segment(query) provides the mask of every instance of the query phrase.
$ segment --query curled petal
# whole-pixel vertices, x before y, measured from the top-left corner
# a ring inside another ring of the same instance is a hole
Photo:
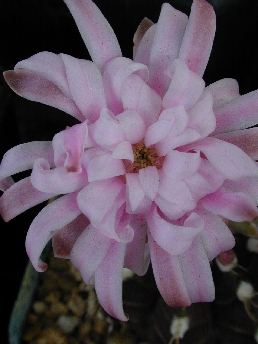
[[[192,107],[195,103],[200,97],[203,92],[205,87],[205,83],[203,79],[197,74],[188,69],[188,67],[180,60],[176,59],[166,71],[165,74],[171,78],[171,81],[168,89],[165,95],[164,94],[162,105],[166,108],[171,108],[182,104],[186,110]]]
[[[48,162],[44,159],[37,159],[34,164],[30,179],[33,186],[38,190],[44,192],[59,194],[64,194],[76,191],[86,185],[88,181],[87,176],[85,169],[81,169],[81,171],[77,172],[70,172],[64,167],[60,166],[51,170]]]
[[[148,234],[148,240],[150,248],[151,259],[153,271],[157,286],[163,298],[168,305],[172,307],[185,307],[190,305],[191,303],[181,267],[178,256],[172,256],[164,250],[156,243],[151,234]]]
[[[255,203],[252,198],[248,195],[244,193],[240,192],[232,192],[224,188],[220,188],[219,190],[212,194],[206,196],[202,201],[203,207],[207,210],[211,212],[222,216],[233,221],[240,222],[247,221],[251,221],[258,216],[258,211]]]
[[[107,254],[95,273],[95,287],[97,296],[100,303],[107,313],[116,318],[122,321],[127,321],[128,319],[123,310],[122,303],[122,275],[126,245],[122,243],[117,242],[113,242],[110,247]]]
[[[89,224],[89,220],[82,214],[76,218],[72,221],[66,225],[55,234],[52,239],[52,245],[54,253],[54,256],[60,258],[68,259],[70,258],[70,254],[75,243],[78,238],[85,229]]]
[[[214,107],[217,107],[227,103],[234,99],[238,98],[240,96],[238,82],[234,79],[228,78],[224,78],[209,85],[209,86],[205,89],[211,93],[213,100]]]
[[[132,74],[126,80],[123,85],[121,89],[121,98],[123,106],[125,110],[134,110],[139,113],[143,120],[145,124],[146,128],[157,120],[160,113],[161,107],[161,100],[160,96],[143,81],[138,75]]]
[[[230,132],[218,134],[214,136],[214,137],[230,143],[237,146],[238,147],[254,160],[258,160],[258,139],[257,141],[258,133],[258,129],[256,126],[255,128],[251,128],[242,130],[237,130]]]
[[[134,231],[134,237],[132,241],[127,244],[125,258],[124,267],[131,270],[139,276],[143,276],[146,272],[148,268],[150,262],[150,258],[149,247],[147,243],[147,224],[144,216],[138,215],[133,215],[131,219],[130,224]]]
[[[34,161],[39,158],[43,158],[49,161],[50,165],[53,166],[54,164],[54,156],[52,146],[50,141],[33,141],[35,142],[30,142],[18,145],[14,147],[7,151],[3,157],[0,167],[0,180],[17,173],[22,172],[29,169],[32,169]]]
[[[57,195],[58,194],[52,193],[47,193],[39,191],[32,186],[31,182],[29,177],[27,177],[14,184],[6,190],[0,199],[0,213],[4,220],[8,221],[25,211],[32,207],[45,201]]]
[[[207,158],[211,164],[217,171],[223,175],[225,179],[237,180],[246,177],[253,177],[258,176],[258,171],[257,167],[250,157],[240,149],[236,146],[227,142],[212,137],[208,137],[203,139],[185,147],[186,150],[200,150]]]
[[[121,51],[116,37],[110,25],[96,5],[90,0],[64,0],[74,18],[83,40],[89,52],[94,63],[101,69],[106,63],[115,58],[121,55]]]
[[[134,61],[142,63],[146,65],[147,66],[149,66],[151,49],[153,42],[157,25],[152,23],[148,18],[145,18],[140,24],[134,36],[134,46],[133,51]],[[143,30],[141,29],[144,28]],[[142,31],[144,30],[145,32]]]
[[[179,256],[179,260],[190,299],[192,303],[201,302],[212,302],[215,297],[215,289],[211,269],[208,258],[199,235],[193,241],[190,247],[183,255]]]
[[[5,80],[8,84],[16,93],[29,100],[41,102],[41,103],[55,107],[68,113],[78,119],[83,121],[84,117],[72,99],[66,77],[65,69],[60,56],[49,52],[41,52],[26,60],[19,62],[15,67],[14,71],[8,71],[4,73]]]
[[[232,131],[240,129],[243,129],[254,126],[258,124],[257,116],[258,112],[258,90],[257,90],[236,98],[229,102],[218,107],[214,111],[217,123],[216,128],[213,134],[217,134]]]
[[[47,270],[47,264],[43,262],[39,258],[43,250],[47,243],[57,232],[59,230],[79,216],[81,212],[77,205],[76,199],[77,193],[66,195],[56,200],[48,205],[36,216],[31,225],[28,231],[25,244],[27,252],[32,264],[37,271],[41,272]]]
[[[133,144],[137,143],[143,139],[146,130],[144,122],[140,115],[135,111],[131,110],[127,110],[116,116],[116,117],[120,124],[124,132],[125,132],[126,138],[131,144]]]
[[[94,279],[95,273],[101,263],[105,257],[109,249],[112,242],[111,240],[102,234],[95,228],[90,224],[81,234],[77,239],[73,247],[70,255],[70,259],[72,263],[80,272],[83,279],[86,284],[94,284]]]
[[[212,6],[208,2],[204,0],[194,0],[191,8],[191,12],[181,46],[179,54],[179,59],[183,61],[187,65],[190,70],[199,75],[202,76],[205,70],[211,51],[216,28],[216,18],[215,13]]]
[[[162,5],[160,16],[158,21],[150,55],[150,75],[149,84],[159,95],[163,96],[169,84],[169,78],[164,73],[167,67],[178,57],[179,51],[187,23],[187,16],[174,8],[167,3]]]
[[[81,160],[87,135],[88,135],[88,130],[87,123],[83,121],[83,123],[75,125],[62,131],[55,135],[52,142],[54,150],[54,155],[55,163],[56,167],[63,166],[69,171],[78,172],[81,170]]]
[[[62,59],[65,67],[67,79],[72,98],[86,119],[87,118],[91,123],[98,119],[101,109],[107,107],[106,102],[101,74],[98,68],[93,62],[84,60],[77,59],[71,56],[65,54],[61,54]]]
[[[158,214],[156,206],[153,206],[151,211],[147,219],[148,227],[151,234],[156,243],[171,255],[175,256],[182,254],[187,251],[196,235],[203,229],[204,223],[202,219],[198,214],[192,213],[185,221],[183,226],[175,225],[169,222],[164,219]]]
[[[116,146],[111,156],[115,159],[123,159],[130,160],[132,163],[134,160],[134,156],[132,146],[130,142],[128,141],[123,141]]]

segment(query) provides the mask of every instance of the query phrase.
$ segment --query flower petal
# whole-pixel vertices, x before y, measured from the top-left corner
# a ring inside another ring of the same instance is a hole
[[[148,83],[159,95],[163,96],[165,91],[166,91],[170,80],[164,73],[166,69],[178,56],[183,37],[187,23],[187,16],[183,13],[177,10],[167,3],[164,3],[162,6],[151,50],[150,59],[150,78]]]
[[[79,271],[83,279],[86,284],[94,284],[94,279],[95,273],[98,268],[105,257],[110,247],[112,241],[108,238],[102,234],[95,228],[89,224],[87,228],[83,231],[74,244],[71,252],[70,259],[72,263]]]
[[[30,142],[18,145],[14,147],[7,151],[3,157],[0,167],[0,180],[17,173],[22,172],[29,169],[32,169],[34,161],[39,158],[43,158],[49,161],[50,165],[53,166],[54,164],[54,157],[52,145],[50,141],[33,141],[35,142]]]
[[[191,303],[184,279],[178,256],[172,256],[162,249],[154,240],[150,233],[148,236],[148,241],[150,248],[152,266],[156,283],[159,290],[163,298],[168,305],[172,307],[188,307]]]
[[[126,159],[131,161],[132,163],[134,160],[134,156],[132,146],[130,142],[128,141],[123,141],[116,146],[112,153],[111,157],[115,159]]]
[[[51,170],[48,162],[44,159],[39,159],[34,162],[32,173],[30,177],[32,185],[39,191],[52,193],[59,194],[64,194],[76,191],[86,185],[88,181],[87,176],[85,168],[78,172],[69,171],[64,167],[60,166]]]
[[[72,221],[66,225],[55,234],[52,239],[52,244],[54,255],[54,256],[59,258],[70,259],[70,254],[75,243],[78,238],[81,234],[86,228],[89,224],[89,220],[82,214],[76,218]]]
[[[149,66],[151,49],[152,48],[153,40],[155,35],[157,24],[153,24],[149,19],[145,18],[140,24],[134,36],[134,44],[135,44],[133,50],[134,61],[137,62],[145,64],[147,66]],[[138,33],[139,27],[141,30],[142,23],[149,25],[150,21],[152,25],[147,29],[140,41],[138,39]],[[137,38],[137,43],[135,43],[135,38],[136,36]],[[148,22],[145,21],[147,20]]]
[[[203,207],[207,210],[215,214],[217,214],[236,222],[250,221],[254,220],[254,218],[258,216],[258,210],[255,203],[252,198],[248,195],[244,193],[240,192],[232,192],[224,188],[220,188],[219,190],[212,194],[206,196],[202,201]]]
[[[64,0],[74,18],[83,40],[90,54],[93,61],[100,69],[108,62],[112,59],[122,55],[117,39],[110,25],[96,5],[90,0]]]
[[[215,114],[217,123],[216,128],[213,134],[228,132],[240,129],[243,129],[254,126],[258,124],[257,113],[258,115],[258,90],[257,90],[241,96],[213,110]]]
[[[106,107],[106,101],[104,92],[104,88],[100,71],[94,63],[90,61],[83,60],[77,59],[71,56],[65,54],[61,54],[61,57],[64,64],[68,83],[72,98],[84,116],[86,118],[91,122],[93,122],[99,118],[100,113],[101,109]]]
[[[6,190],[0,199],[0,211],[1,215],[6,222],[32,207],[45,201],[57,195],[58,194],[52,193],[47,193],[39,191],[32,186],[31,182],[29,177],[27,177],[14,184]]]
[[[190,109],[196,102],[200,97],[203,92],[205,87],[205,83],[203,79],[197,74],[188,69],[184,62],[177,59],[176,58],[164,73],[171,78],[171,81],[168,89],[165,95],[164,95],[162,104],[164,108],[171,108],[182,104],[186,110]]]
[[[47,270],[47,264],[43,262],[39,258],[43,250],[47,243],[56,233],[59,230],[79,216],[81,212],[77,205],[76,198],[78,193],[73,193],[62,197],[49,204],[36,216],[31,225],[28,231],[25,244],[26,246],[27,253],[33,266],[34,266],[35,270],[41,272]]]
[[[143,119],[141,117],[136,111],[132,110],[127,110],[117,115],[116,117],[125,133],[126,137],[127,140],[132,144],[134,144],[140,142],[144,137],[146,129],[145,126]]]
[[[113,242],[109,249],[108,253],[98,268],[95,274],[95,287],[97,296],[100,303],[107,313],[121,321],[127,321],[128,319],[123,310],[122,301],[122,275],[125,252],[126,248],[126,244],[115,242]]]
[[[148,166],[139,170],[139,178],[141,186],[146,196],[153,201],[155,198],[157,194],[159,186],[159,176],[157,168],[154,166]]]
[[[238,98],[240,96],[238,83],[235,79],[229,78],[224,78],[209,85],[206,89],[208,91],[212,94],[213,101],[214,107],[217,107],[227,103],[234,99]]]
[[[204,0],[194,0],[191,8],[191,12],[186,29],[180,50],[179,59],[183,61],[187,65],[189,69],[201,76],[202,76],[205,70],[210,54],[212,47],[216,26],[216,22],[215,13],[212,6],[208,2]]]

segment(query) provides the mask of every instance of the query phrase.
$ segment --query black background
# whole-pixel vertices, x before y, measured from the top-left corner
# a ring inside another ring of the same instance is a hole
[[[2,0],[0,4],[0,72],[12,69],[17,62],[41,51],[51,51],[55,53],[64,53],[72,55],[78,58],[89,58],[88,54],[75,24],[70,14],[62,0]],[[212,53],[204,78],[207,84],[225,77],[231,77],[237,79],[240,85],[240,92],[243,94],[258,88],[258,4],[257,0],[226,0],[213,2],[216,6],[217,18],[217,30]],[[62,112],[43,105],[27,101],[15,95],[5,84],[0,74],[0,157],[10,148],[17,144],[35,140],[51,140],[55,133],[74,123],[74,119]],[[19,216],[7,224],[0,220],[1,232],[1,287],[0,310],[4,319],[1,323],[0,342],[7,343],[7,329],[11,311],[27,261],[24,243],[27,230],[32,220],[43,206],[38,206]],[[161,0],[98,0],[94,1],[99,7],[112,26],[118,38],[124,56],[132,58],[132,37],[140,21],[146,16],[156,23],[160,10]],[[175,0],[169,2],[177,8],[189,14],[191,1]]]

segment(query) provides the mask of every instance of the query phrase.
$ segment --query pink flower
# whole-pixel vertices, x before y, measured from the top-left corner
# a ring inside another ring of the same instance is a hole
[[[27,234],[26,245],[29,258],[37,271],[44,271],[48,266],[38,258],[46,244],[51,238],[56,256],[70,259],[79,270],[85,282],[94,284],[100,303],[109,314],[123,321],[128,320],[122,308],[122,270],[125,266],[139,275],[144,275],[151,261],[157,285],[165,301],[172,306],[187,306],[194,302],[214,300],[214,285],[209,262],[222,252],[234,247],[234,238],[226,224],[228,219],[235,221],[251,221],[257,217],[258,190],[257,147],[258,128],[250,128],[258,123],[258,91],[239,96],[237,81],[226,78],[206,87],[202,77],[211,51],[215,30],[215,15],[212,7],[204,0],[194,0],[189,18],[166,3],[162,7],[158,23],[154,24],[146,19],[140,25],[134,37],[134,61],[122,56],[116,37],[108,23],[92,0],[65,0],[75,20],[93,61],[80,60],[64,54],[56,55],[49,52],[39,53],[17,64],[14,70],[5,72],[6,81],[15,92],[28,99],[53,106],[70,114],[82,122],[55,135],[52,142],[31,142],[14,147],[4,155],[0,169],[0,178],[4,193],[0,200],[1,213],[5,222],[29,208],[58,195],[63,195],[45,207],[33,221]],[[31,176],[12,185],[9,176],[31,168]]]

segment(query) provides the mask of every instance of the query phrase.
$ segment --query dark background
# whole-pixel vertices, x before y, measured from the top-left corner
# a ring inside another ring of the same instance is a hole
[[[17,62],[41,51],[51,51],[55,53],[64,53],[72,55],[78,58],[89,58],[87,51],[81,39],[76,26],[70,14],[62,0],[1,0],[0,9],[0,157],[10,148],[20,143],[36,140],[51,140],[54,134],[76,121],[68,115],[55,109],[39,104],[27,101],[15,95],[6,85],[2,77],[2,71],[12,69]],[[207,84],[225,77],[231,77],[237,79],[240,85],[240,92],[243,94],[258,88],[258,4],[257,0],[219,0],[213,1],[217,14],[217,30],[212,53],[204,78]],[[11,311],[27,261],[24,243],[27,230],[32,220],[43,206],[38,206],[19,216],[7,224],[0,220],[1,232],[1,289],[0,308],[4,319],[1,323],[1,332],[0,343],[7,343],[7,329]],[[156,23],[163,0],[96,0],[95,2],[109,21],[118,37],[124,56],[132,58],[132,41],[133,35],[140,21],[146,16]],[[177,0],[168,2],[189,15],[191,1]]]

